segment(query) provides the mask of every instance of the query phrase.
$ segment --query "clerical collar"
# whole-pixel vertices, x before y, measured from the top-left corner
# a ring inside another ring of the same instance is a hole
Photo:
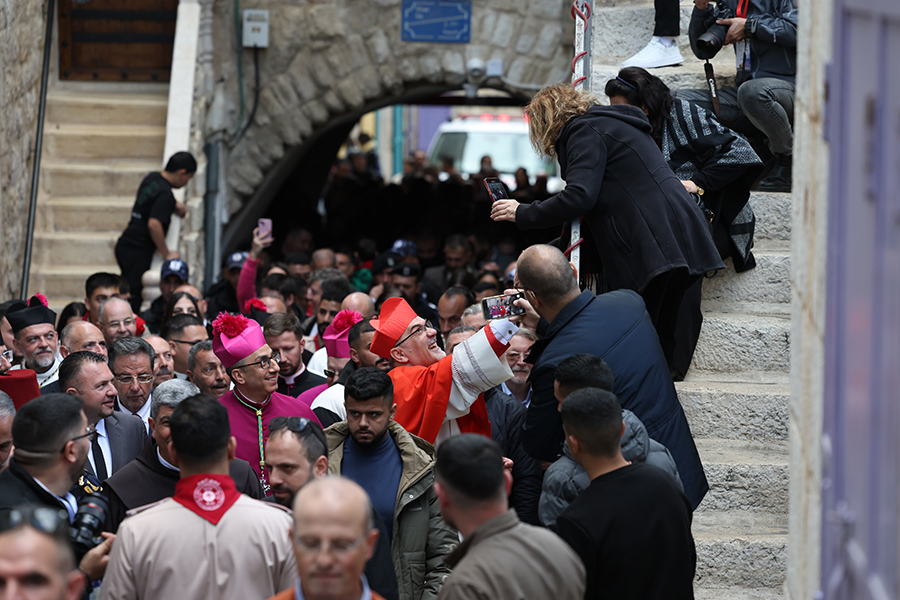
[[[261,403],[255,402],[249,399],[245,396],[235,387],[233,390],[235,396],[241,404],[255,411],[263,408],[267,406],[271,399],[271,394]]]
[[[176,472],[180,472],[180,468],[173,465],[164,459],[161,455],[158,446],[157,448],[157,453],[158,459],[161,465],[168,469]]]
[[[306,368],[301,359],[299,370],[292,375],[288,376],[282,378],[287,385],[293,385],[297,377],[303,374]]]

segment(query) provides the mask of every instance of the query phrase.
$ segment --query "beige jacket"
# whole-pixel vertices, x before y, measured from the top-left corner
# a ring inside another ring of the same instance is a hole
[[[100,600],[148,599],[245,600],[252,598],[267,598],[294,585],[297,574],[291,539],[292,518],[286,509],[242,495],[215,526],[170,498],[149,506],[123,520],[113,544],[110,562],[100,592]]]

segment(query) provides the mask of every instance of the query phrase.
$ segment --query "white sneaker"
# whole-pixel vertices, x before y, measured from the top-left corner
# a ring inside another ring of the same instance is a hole
[[[661,38],[657,36],[653,36],[648,44],[639,52],[622,63],[621,67],[640,67],[646,69],[656,68],[681,64],[684,60],[679,50],[678,46],[674,43],[670,46],[666,45]]]

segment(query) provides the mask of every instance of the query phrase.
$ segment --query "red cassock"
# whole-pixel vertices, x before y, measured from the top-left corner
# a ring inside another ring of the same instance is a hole
[[[508,345],[498,341],[489,326],[454,348],[454,353],[429,366],[403,366],[392,369],[389,373],[394,385],[394,401],[398,405],[394,419],[409,432],[434,444],[447,436],[457,433],[477,433],[491,437],[490,422],[482,393],[510,378],[512,374],[503,355]]]

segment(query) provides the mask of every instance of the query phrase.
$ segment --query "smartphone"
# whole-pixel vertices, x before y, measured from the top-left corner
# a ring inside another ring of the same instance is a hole
[[[506,188],[499,178],[485,178],[483,181],[486,188],[493,202],[494,202],[500,199],[505,199],[509,197],[506,192]]]
[[[272,230],[272,219],[266,218],[259,218],[258,221],[258,234],[260,238],[266,237],[271,234]]]
[[[485,298],[481,301],[483,314],[485,320],[495,320],[525,314],[525,309],[514,305],[515,301],[523,297],[523,293],[514,293],[507,295],[499,295]]]

